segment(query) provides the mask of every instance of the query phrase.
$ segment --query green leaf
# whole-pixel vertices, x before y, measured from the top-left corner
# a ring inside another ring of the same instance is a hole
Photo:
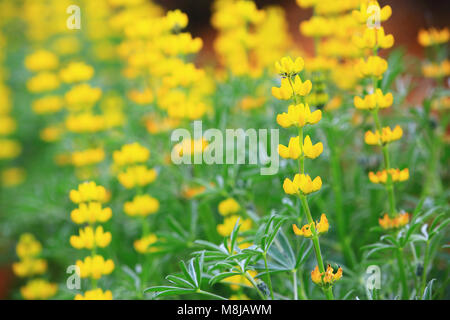
[[[429,281],[424,291],[424,293],[422,297],[422,300],[432,300],[432,287],[435,280],[436,282],[436,279],[433,279]]]

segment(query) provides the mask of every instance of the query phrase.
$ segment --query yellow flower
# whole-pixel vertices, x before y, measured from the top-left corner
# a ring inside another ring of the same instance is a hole
[[[343,272],[341,267],[339,267],[335,274],[333,269],[330,265],[328,265],[326,270],[324,273],[320,273],[320,272],[317,265],[314,270],[311,273],[311,278],[314,283],[320,286],[328,286],[332,285],[342,277]]]
[[[124,211],[127,215],[132,216],[140,216],[144,217],[151,214],[155,214],[159,209],[159,201],[151,196],[144,194],[146,195],[136,195],[133,200],[125,203],[124,206]]]
[[[45,71],[38,74],[27,81],[26,85],[28,90],[33,93],[38,93],[47,91],[51,91],[56,89],[60,87],[60,83],[59,79],[56,74],[49,72],[45,72]]]
[[[157,171],[154,169],[149,169],[144,165],[137,165],[129,167],[124,171],[119,173],[117,177],[119,181],[125,188],[130,189],[136,187],[136,186],[141,187],[145,186],[151,183],[156,179],[157,175]]]
[[[165,16],[165,21],[169,29],[175,29],[177,30],[186,28],[188,24],[188,18],[187,14],[186,14],[181,11],[177,9],[178,10],[168,11],[166,17]]]
[[[228,198],[220,202],[218,206],[218,210],[220,214],[224,216],[237,213],[240,209],[240,205],[239,204],[236,200],[232,198]]]
[[[32,107],[33,111],[37,114],[43,114],[54,113],[59,111],[62,109],[64,101],[61,97],[57,96],[47,96],[42,98],[41,98],[32,102]]]
[[[104,150],[101,148],[97,148],[95,149],[91,149],[73,152],[71,156],[71,161],[73,165],[77,167],[81,167],[96,164],[104,160],[105,156]]]
[[[378,8],[377,12],[380,12],[380,22],[383,22],[389,19],[392,14],[392,10],[390,6],[388,5],[387,5],[382,8],[381,9],[377,1],[373,1],[365,2],[363,1],[360,6],[360,10],[353,10],[352,15],[355,20],[359,23],[361,24],[365,24],[372,19],[373,14],[376,10],[371,9],[370,11],[369,6],[374,6]]]
[[[374,132],[370,131],[370,130],[365,133],[365,143],[369,145],[382,145],[398,140],[402,137],[403,133],[403,132],[402,128],[398,125],[392,130],[390,127],[386,127],[382,128],[382,130],[381,135],[378,130]]]
[[[50,126],[45,128],[41,130],[39,135],[42,140],[46,142],[54,142],[59,140],[64,132],[63,128],[60,127],[62,126]]]
[[[95,115],[89,112],[82,112],[84,113],[72,114],[66,117],[65,125],[68,131],[76,133],[92,133],[104,130],[106,127],[105,117],[101,115]]]
[[[183,156],[185,152],[186,153],[192,155],[199,153],[203,153],[206,149],[208,146],[208,141],[203,138],[202,138],[194,140],[195,139],[185,139],[181,142],[175,145],[173,148],[172,152],[177,153],[180,157]]]
[[[306,195],[320,190],[322,184],[322,180],[318,175],[313,181],[310,176],[306,174],[296,174],[292,181],[288,178],[284,179],[283,188],[286,194],[299,194],[299,191]]]
[[[448,42],[450,37],[450,33],[448,28],[446,27],[441,30],[435,29],[437,28],[432,28],[428,30],[420,30],[418,36],[418,41],[421,45],[425,47]]]
[[[376,29],[374,28],[367,28],[364,33],[362,37],[354,36],[352,40],[357,47],[361,49],[371,49],[378,48],[387,49],[391,48],[394,44],[394,39],[393,35],[385,35],[384,29],[385,28],[381,27]]]
[[[304,36],[311,37],[325,37],[329,36],[333,33],[334,25],[331,20],[321,16],[314,16],[308,20],[301,22],[300,27],[300,31]]]
[[[113,156],[113,160],[116,165],[121,166],[138,163],[142,163],[147,161],[150,156],[150,152],[148,149],[136,142],[135,143],[127,144],[123,146],[120,150],[114,151]]]
[[[112,212],[109,207],[103,208],[102,207],[100,202],[90,202],[88,203],[80,203],[77,209],[72,210],[71,214],[71,218],[74,223],[79,224],[87,223],[104,222],[108,221],[112,217]]]
[[[111,291],[108,290],[104,292],[99,288],[91,290],[85,292],[84,295],[78,294],[75,296],[75,300],[112,300],[113,298]]]
[[[0,139],[0,159],[11,159],[16,157],[21,153],[22,149],[19,143],[13,140],[7,139]]]
[[[74,86],[65,94],[65,98],[67,105],[68,110],[73,111],[79,111],[89,109],[93,107],[97,101],[101,98],[102,94],[102,90],[99,88],[94,88],[87,84],[80,84],[75,86]]]
[[[16,129],[16,124],[15,120],[11,117],[7,116],[1,116],[0,114],[0,135],[9,135],[13,133]]]
[[[137,90],[133,90],[129,91],[127,95],[129,99],[137,104],[142,105],[146,105],[152,103],[154,99],[154,96],[151,90],[147,88],[148,89],[146,89],[142,91]]]
[[[16,252],[19,258],[23,259],[28,258],[35,257],[40,254],[42,250],[42,246],[39,241],[37,241],[33,235],[29,233],[25,233],[20,236],[19,242],[16,247]]]
[[[157,246],[156,247],[151,246],[158,241],[157,235],[151,234],[147,236],[146,236],[141,239],[136,240],[134,243],[134,247],[136,251],[143,254],[157,252],[158,250]]]
[[[298,136],[290,139],[288,147],[280,144],[278,147],[278,151],[281,157],[288,159],[292,159],[296,160],[301,156],[303,151],[304,156],[313,159],[317,158],[323,151],[323,144],[320,142],[314,145],[313,146],[310,138],[308,134],[304,140],[303,146],[300,146],[300,137]]]
[[[93,67],[88,65],[83,62],[71,62],[68,66],[60,71],[60,77],[63,82],[68,83],[72,83],[85,81],[89,80],[93,77],[94,73]]]
[[[393,182],[401,182],[405,181],[409,179],[409,170],[410,169],[406,168],[402,170],[392,168],[387,171],[385,170],[374,173],[375,172],[369,172],[369,178],[371,182],[376,184],[381,183],[385,184],[387,181],[388,177],[387,173],[388,171],[391,176],[391,178]]]
[[[85,261],[77,260],[75,265],[78,266],[80,270],[80,277],[85,278],[90,277],[94,279],[100,279],[103,275],[107,275],[111,273],[114,269],[114,262],[110,259],[106,260],[100,255],[96,255],[92,257],[90,255],[83,260]]]
[[[294,225],[293,223],[293,230],[296,235],[301,236],[308,238],[310,238],[314,235],[312,229],[316,229],[317,235],[328,232],[329,229],[329,225],[328,220],[325,214],[322,214],[321,217],[320,221],[316,223],[312,222],[313,223],[309,224],[304,225],[300,230],[295,223]]]
[[[296,95],[305,96],[309,94],[312,88],[312,84],[310,80],[307,80],[303,83],[300,76],[296,75],[292,84],[292,88],[288,78],[284,78],[281,80],[281,84],[280,88],[272,87],[272,95],[276,98],[280,100],[289,100],[294,94]]]
[[[322,116],[322,111],[318,110],[311,112],[308,104],[299,104],[297,105],[290,105],[288,108],[288,113],[277,114],[277,123],[284,128],[289,128],[287,127],[293,126],[302,127],[308,124],[316,124],[321,120]]]
[[[57,56],[51,52],[44,50],[39,50],[30,55],[25,58],[25,65],[28,70],[36,72],[52,70],[56,69],[59,65],[59,61]]]
[[[375,93],[366,95],[364,98],[357,96],[354,97],[354,104],[357,109],[366,110],[373,110],[377,108],[381,108],[381,109],[390,107],[393,103],[393,97],[392,93],[387,93],[385,96],[381,90],[382,89],[376,89]]]
[[[358,72],[360,77],[375,77],[380,78],[386,71],[388,67],[388,65],[387,61],[380,57],[376,56],[369,56],[366,62],[364,59],[360,59],[356,66],[356,68]]]
[[[432,78],[441,78],[446,77],[450,75],[450,61],[448,60],[443,60],[440,64],[438,63],[429,63],[422,66],[422,71],[425,77]]]
[[[19,262],[13,263],[12,268],[15,275],[19,277],[29,277],[31,276],[43,274],[47,269],[47,264],[46,260],[42,259],[28,258],[24,258],[23,260]]]
[[[74,248],[79,249],[84,249],[82,248],[91,249],[97,247],[103,248],[108,246],[111,241],[111,232],[104,232],[103,227],[98,225],[94,233],[92,226],[88,226],[83,229],[79,229],[79,236],[71,236],[70,243]]]
[[[303,70],[304,66],[304,60],[300,57],[296,58],[295,62],[289,57],[283,57],[281,60],[276,62],[275,65],[276,70],[281,76],[285,77],[289,77],[294,75],[297,74]]]
[[[382,217],[384,218],[379,218],[379,223],[382,228],[386,230],[389,229],[395,229],[400,228],[404,226],[409,223],[410,216],[408,213],[404,213],[398,214],[393,218],[390,218],[388,214],[387,213]]]
[[[80,184],[76,190],[70,190],[70,200],[74,203],[78,204],[84,202],[96,201],[101,202],[107,202],[107,194],[106,189],[102,186],[98,185],[97,186],[95,182],[91,181],[92,182],[85,182]]]
[[[48,299],[54,296],[58,289],[57,285],[49,282],[43,279],[35,279],[30,281],[24,286],[20,288],[20,291],[25,300],[43,300]]]
[[[223,224],[221,224],[217,225],[217,230],[220,235],[225,237],[231,235],[231,233],[238,219],[240,219],[239,221],[240,227],[239,231],[244,232],[250,230],[252,226],[252,220],[248,218],[249,219],[243,219],[236,215],[232,215],[225,218]]]

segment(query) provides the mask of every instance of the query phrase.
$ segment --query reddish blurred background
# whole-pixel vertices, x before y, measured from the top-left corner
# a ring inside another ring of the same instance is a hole
[[[423,50],[417,43],[417,33],[420,28],[428,28],[433,26],[442,28],[449,25],[450,17],[450,0],[379,0],[381,6],[388,4],[393,8],[393,14],[390,20],[384,24],[386,31],[393,34],[395,38],[397,46],[404,46],[410,54],[422,56]],[[214,0],[155,0],[168,9],[180,9],[188,14],[190,18],[190,23],[189,30],[193,35],[202,37],[205,43],[204,55],[209,56],[212,51],[212,42],[215,36],[215,32],[210,25],[211,9]],[[255,0],[255,3],[260,7],[277,4],[283,6],[286,10],[292,37],[307,51],[312,50],[312,41],[300,35],[298,29],[300,21],[307,19],[312,15],[310,10],[301,9],[296,5],[295,0]]]

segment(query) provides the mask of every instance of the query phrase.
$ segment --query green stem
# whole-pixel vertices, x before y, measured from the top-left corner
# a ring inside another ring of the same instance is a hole
[[[423,296],[426,285],[427,276],[427,272],[429,261],[428,253],[429,251],[429,241],[427,241],[426,244],[424,255],[424,261],[422,277],[421,286],[421,291],[420,289],[421,296]]]
[[[402,289],[402,299],[404,300],[408,300],[409,296],[408,295],[408,289],[406,276],[404,263],[403,256],[403,249],[401,248],[397,248],[396,252],[398,263],[400,277]]]
[[[246,271],[243,275],[249,280],[255,289],[262,300],[267,300],[266,296],[261,292],[252,276],[247,272]]]
[[[267,280],[270,292],[271,298],[273,301],[274,299],[273,289],[271,279],[269,272],[269,270],[267,262],[267,255],[265,251],[263,254],[263,257],[265,265],[265,269],[267,277]]]
[[[297,270],[295,269],[292,270],[293,280],[293,290],[294,300],[298,300],[298,293],[297,276]]]

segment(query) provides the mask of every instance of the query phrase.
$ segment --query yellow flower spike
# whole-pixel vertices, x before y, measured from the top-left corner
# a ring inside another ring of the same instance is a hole
[[[387,20],[391,17],[392,13],[392,8],[388,5],[387,5],[382,8],[381,9],[377,1],[371,1],[369,2],[362,2],[359,10],[353,10],[352,15],[355,20],[360,24],[366,24],[367,22],[372,16],[375,10],[368,10],[370,5],[371,6],[376,6],[380,13],[380,22],[383,22]]]
[[[402,137],[403,133],[403,132],[402,128],[398,125],[392,130],[390,127],[386,127],[382,128],[382,130],[381,134],[377,131],[373,132],[369,130],[365,134],[365,143],[369,145],[382,145],[398,140]]]
[[[364,98],[357,96],[354,97],[354,104],[357,109],[364,110],[373,110],[377,108],[381,108],[381,109],[390,107],[393,103],[393,97],[392,93],[387,93],[385,96],[381,90],[382,89],[376,89],[375,93],[366,95]]]
[[[359,75],[359,77],[375,77],[380,78],[386,71],[388,67],[388,65],[387,61],[380,57],[376,56],[371,56],[365,61],[364,59],[360,59],[358,63],[356,65],[356,69]]]
[[[85,278],[90,277],[94,279],[100,279],[103,275],[107,275],[111,273],[114,269],[114,262],[110,259],[106,260],[100,255],[96,255],[92,257],[90,256],[86,257],[83,261],[77,259],[76,264],[80,269],[80,277]]]
[[[19,277],[28,277],[45,273],[47,269],[47,261],[43,259],[29,258],[25,258],[20,261],[21,262],[16,262],[12,264],[12,269],[15,275]]]
[[[151,196],[145,194],[143,195],[136,195],[133,200],[125,203],[124,206],[124,211],[127,215],[132,216],[140,216],[144,217],[151,214],[155,214],[159,209],[159,201]]]
[[[84,293],[84,295],[78,294],[75,296],[75,300],[111,300],[113,299],[112,292],[108,290],[104,292],[101,288],[96,288],[98,289],[89,290]]]
[[[90,181],[92,182],[85,182],[79,185],[77,190],[71,190],[69,195],[70,199],[73,203],[78,203],[94,201],[102,202],[106,202],[107,198],[107,194],[106,189],[102,186],[95,184],[97,183]]]
[[[149,235],[135,241],[134,242],[134,247],[136,251],[143,254],[157,252],[159,248],[151,246],[158,241],[158,239],[156,235],[152,234]]]
[[[285,145],[279,144],[278,148],[278,152],[281,157],[287,159],[293,159],[295,160],[299,158],[302,152],[302,150],[300,144],[300,137],[299,136],[295,137],[291,137],[287,148]]]
[[[111,232],[104,232],[103,227],[99,226],[96,228],[95,233],[91,226],[88,226],[83,229],[79,229],[79,236],[71,236],[70,242],[73,247],[77,249],[84,249],[82,248],[91,249],[94,247],[98,247],[103,248],[109,245],[111,241]]]
[[[287,78],[283,78],[282,80],[281,78],[281,84],[280,88],[276,87],[272,87],[272,95],[276,98],[280,100],[289,100],[292,96],[293,93],[292,88]]]
[[[425,47],[448,42],[450,38],[450,33],[448,28],[447,27],[441,30],[440,30],[433,28],[432,28],[428,30],[420,30],[418,36],[418,40],[419,44]]]
[[[42,279],[35,279],[29,281],[26,285],[20,288],[20,291],[25,300],[43,300],[48,299],[55,295],[58,289],[57,284],[51,283],[46,280]]]
[[[325,214],[322,214],[319,222],[313,222],[310,224],[305,224],[300,230],[294,223],[293,226],[293,230],[296,235],[305,237],[306,238],[311,238],[313,235],[314,228],[318,236],[319,235],[328,232],[329,228],[329,224]]]
[[[302,127],[308,124],[315,124],[319,122],[322,118],[322,114],[321,110],[316,110],[313,112],[310,111],[308,104],[300,104],[296,105],[289,105],[287,113],[277,114],[277,123],[284,128],[287,128],[293,126]]]
[[[59,64],[59,60],[57,56],[53,53],[45,50],[39,50],[30,55],[25,58],[25,65],[28,70],[35,72],[53,70],[57,68]]]
[[[72,83],[85,81],[89,80],[93,77],[94,73],[94,69],[92,66],[88,65],[83,62],[72,62],[65,68],[60,71],[60,77],[63,82],[68,83]]]
[[[240,209],[240,205],[239,204],[236,200],[232,198],[228,198],[220,202],[218,206],[218,210],[221,215],[226,216],[228,215],[237,213]]]
[[[139,165],[135,166],[128,167],[125,171],[118,173],[117,177],[119,181],[125,188],[129,189],[133,188],[137,186],[142,187],[147,185],[155,181],[157,176],[157,171],[154,169],[149,169],[144,165]]]
[[[319,142],[313,146],[309,135],[307,135],[304,140],[303,148],[303,152],[305,156],[311,159],[314,159],[318,157],[323,151],[323,143]]]
[[[148,149],[136,142],[135,143],[127,144],[123,146],[120,150],[114,151],[113,156],[113,160],[116,165],[121,166],[138,163],[142,163],[147,161],[150,157],[150,152]]]
[[[97,202],[90,202],[88,203],[80,203],[77,209],[72,210],[71,214],[71,218],[74,223],[79,224],[87,223],[104,222],[108,221],[112,217],[112,212],[110,208],[102,208],[101,203]]]
[[[387,181],[387,173],[388,171],[391,176],[392,182],[401,182],[405,181],[409,179],[409,170],[410,169],[406,168],[402,170],[392,168],[388,170],[389,171],[383,170],[375,173],[373,172],[369,172],[368,177],[369,175],[369,180],[373,183],[377,184],[381,183],[385,184]]]
[[[172,11],[168,11],[165,20],[169,29],[183,29],[187,27],[189,19],[188,20],[188,15],[184,13],[181,10],[177,9]]]
[[[305,96],[307,95],[311,92],[312,88],[312,83],[309,79],[304,82],[303,83],[299,75],[296,76],[295,76],[293,84],[294,89],[294,93],[301,96]]]
[[[311,278],[314,283],[320,286],[324,286],[327,287],[333,285],[334,283],[342,278],[343,272],[342,268],[340,266],[338,269],[334,274],[334,272],[333,268],[329,265],[328,264],[327,268],[324,273],[320,273],[318,266],[316,266],[314,270],[311,273]]]
[[[40,242],[36,240],[34,236],[30,233],[25,233],[20,236],[19,242],[16,247],[16,252],[19,258],[23,259],[35,257],[40,254],[42,250],[42,246]]]
[[[284,57],[279,61],[275,62],[275,67],[277,71],[280,75],[285,77],[294,75],[302,71],[304,67],[304,60],[300,57],[299,57],[294,61],[289,57]]]

